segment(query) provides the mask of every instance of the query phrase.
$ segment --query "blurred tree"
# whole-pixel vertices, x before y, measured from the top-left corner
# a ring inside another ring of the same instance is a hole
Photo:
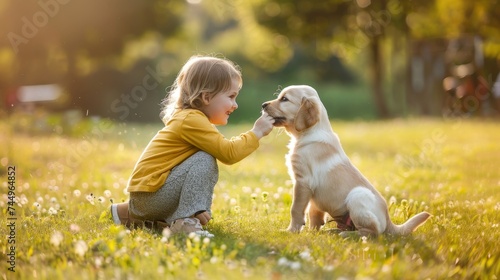
[[[216,1],[203,1],[198,9],[203,9],[205,18],[205,26],[202,38],[205,46],[209,46],[235,56],[243,56],[244,58],[260,68],[269,71],[276,71],[285,65],[291,58],[293,54],[292,47],[287,37],[271,31],[258,23],[253,12],[257,1],[227,0],[218,0]]]
[[[484,42],[484,51],[486,57],[500,58],[500,44],[498,38],[500,38],[500,7],[498,1],[484,0],[473,1],[461,0],[434,0],[424,5],[418,5],[419,10],[413,6],[413,12],[408,15],[407,21],[412,35],[418,38],[446,38],[451,39],[467,35],[476,35],[482,38]]]
[[[260,24],[291,39],[304,45],[320,59],[324,59],[334,55],[336,44],[335,39],[341,37],[344,44],[357,45],[361,48],[367,46],[371,52],[371,76],[374,100],[380,117],[388,117],[390,113],[385,99],[382,87],[383,77],[382,64],[383,60],[381,56],[380,41],[384,34],[384,30],[391,18],[384,14],[387,8],[387,0],[373,1],[360,1],[331,0],[316,2],[305,0],[278,0],[261,2],[255,7],[254,12]],[[370,5],[370,11],[363,10]]]
[[[0,26],[0,49],[9,50],[14,57],[16,67],[14,71],[14,83],[19,84],[51,82],[58,81],[64,84],[71,92],[76,87],[82,60],[101,62],[113,62],[121,52],[126,42],[151,30],[160,32],[164,34],[173,34],[180,24],[179,16],[184,6],[177,1],[153,1],[131,0],[127,1],[111,0],[51,0],[29,1],[3,0],[0,6],[0,17],[2,22]],[[73,102],[77,102],[77,98],[73,96]]]

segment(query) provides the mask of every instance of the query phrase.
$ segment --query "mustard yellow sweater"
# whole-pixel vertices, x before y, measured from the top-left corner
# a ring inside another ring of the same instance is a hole
[[[256,135],[250,131],[228,140],[211,124],[205,114],[199,110],[191,109],[184,109],[175,112],[164,128],[157,133],[149,143],[136,163],[127,187],[128,192],[153,192],[158,190],[165,182],[172,168],[178,165],[186,159],[198,151],[202,150],[210,154],[220,161],[226,164],[233,164],[245,158],[259,147],[259,141]]]

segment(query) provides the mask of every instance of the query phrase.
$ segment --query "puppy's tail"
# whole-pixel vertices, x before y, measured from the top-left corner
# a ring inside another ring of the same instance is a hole
[[[425,222],[425,221],[432,215],[426,212],[422,212],[413,216],[404,223],[400,225],[396,225],[389,221],[388,226],[386,230],[386,233],[390,234],[401,235],[405,236],[410,234]]]

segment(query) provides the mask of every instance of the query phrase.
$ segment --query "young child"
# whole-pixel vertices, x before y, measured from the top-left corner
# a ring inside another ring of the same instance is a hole
[[[168,227],[173,234],[194,232],[201,235],[213,236],[202,228],[211,218],[211,206],[214,187],[218,179],[218,168],[216,159],[226,164],[233,164],[245,158],[259,147],[259,140],[270,133],[273,127],[274,119],[264,113],[256,120],[252,129],[236,137],[227,140],[213,125],[226,125],[230,114],[238,108],[236,98],[242,85],[242,77],[238,67],[228,60],[213,57],[193,56],[183,66],[163,103],[162,118],[166,126],[156,134],[145,149],[136,164],[128,183],[127,189],[130,194],[129,202],[114,204],[110,207],[114,224],[122,224],[128,227],[144,226],[160,229]]]

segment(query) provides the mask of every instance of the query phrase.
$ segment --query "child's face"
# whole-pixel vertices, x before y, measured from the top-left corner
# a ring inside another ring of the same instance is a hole
[[[239,87],[239,81],[233,78],[231,88],[227,91],[221,92],[210,98],[203,98],[204,102],[204,106],[201,110],[208,118],[211,123],[217,125],[226,125],[228,121],[229,115],[238,108],[236,101],[236,97],[238,96],[240,88]]]

